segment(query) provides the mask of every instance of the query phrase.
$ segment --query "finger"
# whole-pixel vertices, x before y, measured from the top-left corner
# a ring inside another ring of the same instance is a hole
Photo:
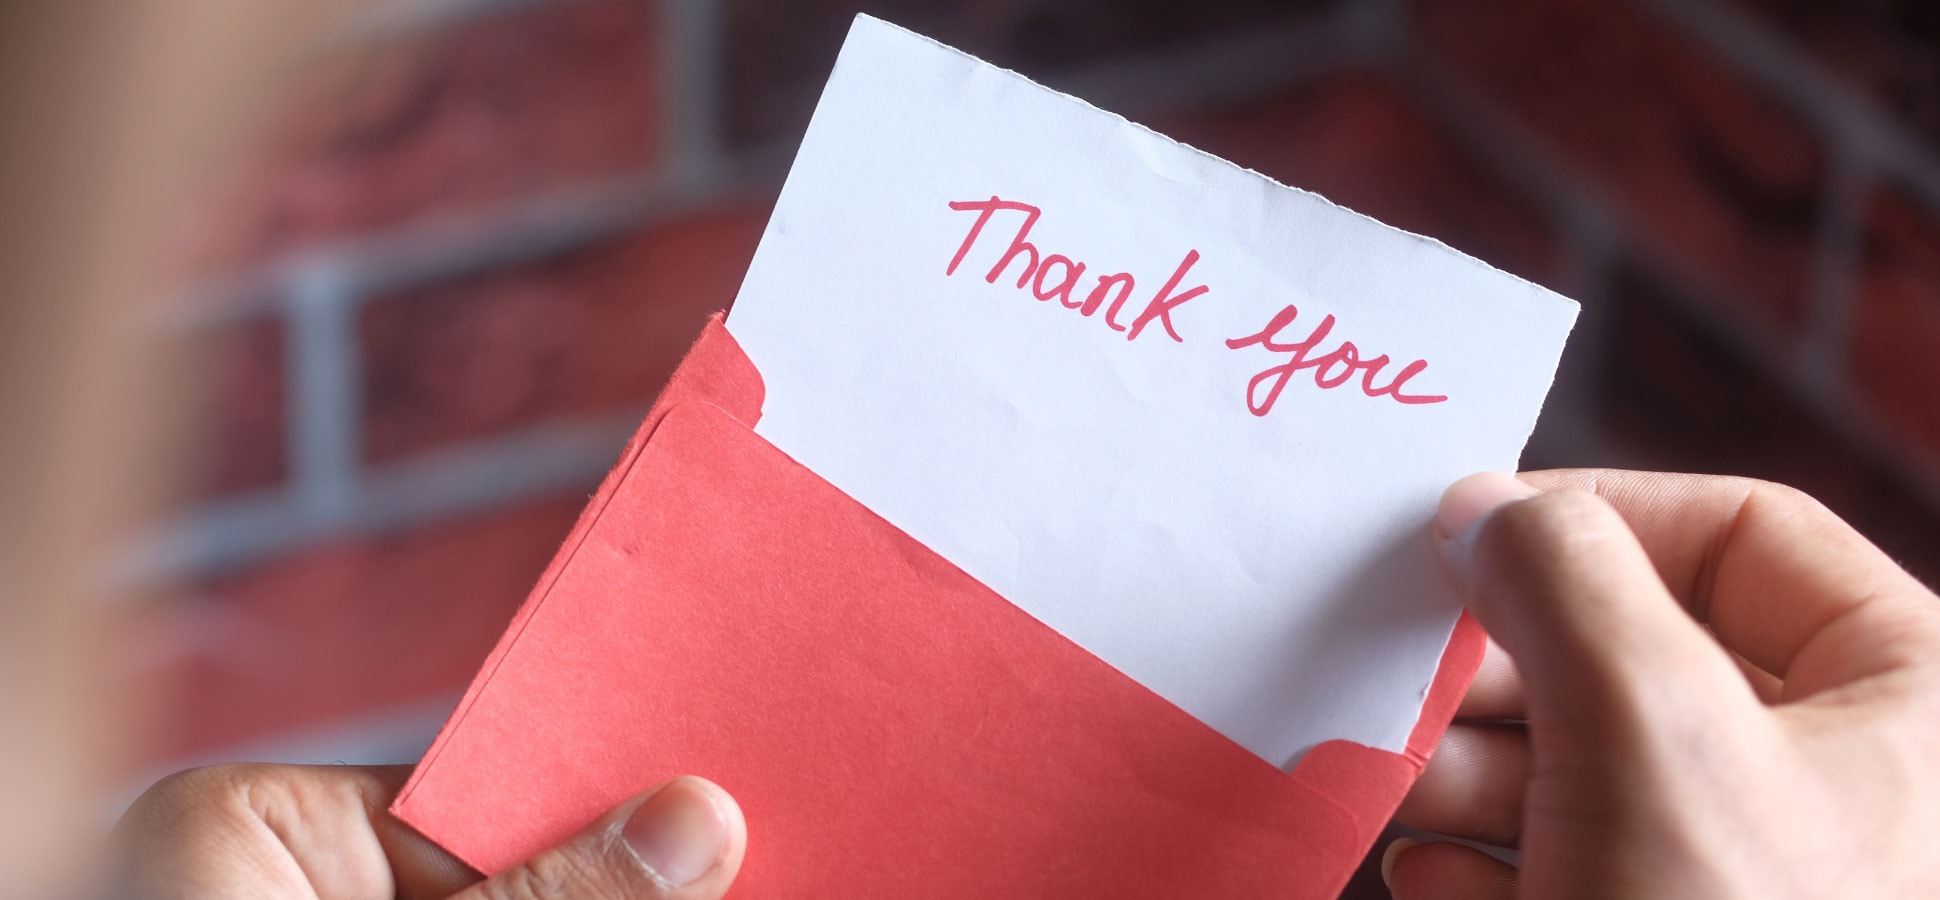
[[[626,898],[630,900],[716,900],[725,894],[740,868],[746,841],[745,823],[739,807],[723,789],[703,779],[682,776],[620,806],[566,842],[476,885],[453,900],[583,900],[587,898]]]
[[[1533,489],[1509,476],[1492,473],[1465,478],[1447,490],[1435,529],[1447,571],[1485,628],[1515,660],[1525,679],[1532,724],[1540,741],[1545,719],[1576,739],[1609,737],[1609,728],[1625,729],[1645,721],[1662,707],[1692,708],[1676,702],[1694,693],[1749,703],[1754,700],[1725,652],[1671,597],[1623,520],[1607,503],[1583,491],[1561,491],[1531,496]]]
[[[1476,720],[1518,720],[1525,717],[1526,709],[1521,678],[1512,659],[1491,637],[1481,664],[1457,711],[1458,718]]]
[[[1906,665],[1922,664],[1928,655],[1908,634],[1933,634],[1936,616],[1931,592],[1820,503],[1794,489],[1749,479],[1608,470],[1560,470],[1525,474],[1525,480],[1544,490],[1572,488],[1594,492],[1623,514],[1671,590],[1734,651],[1786,683],[1786,698],[1793,699]]]
[[[1422,843],[1402,837],[1390,845],[1382,859],[1383,877],[1395,900],[1507,900],[1516,896],[1517,873],[1515,868],[1482,852],[1449,842]]]
[[[1520,728],[1508,726],[1471,726],[1458,724],[1450,727],[1396,812],[1395,820],[1409,827],[1498,846],[1514,847],[1520,839],[1524,797],[1531,774],[1531,752],[1526,733]]]
[[[478,879],[476,873],[397,822],[385,810],[409,773],[409,766],[315,766],[232,764],[185,771],[161,780],[132,805],[116,828],[117,836],[128,852],[125,895],[147,898],[221,896],[414,899],[445,896]]]
[[[412,764],[366,767],[377,787],[376,791],[366,793],[366,814],[377,842],[391,871],[396,900],[441,900],[482,879],[481,874],[390,814],[389,808],[415,768]],[[356,767],[305,767],[294,768],[328,773]]]

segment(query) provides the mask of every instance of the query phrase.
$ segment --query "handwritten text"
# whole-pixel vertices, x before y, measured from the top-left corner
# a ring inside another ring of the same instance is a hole
[[[1120,312],[1135,286],[1133,275],[1122,272],[1097,277],[1097,283],[1081,301],[1074,296],[1088,266],[1060,253],[1041,257],[1038,247],[1027,239],[1031,230],[1041,215],[1041,208],[992,196],[988,201],[950,201],[950,209],[980,213],[947,268],[946,275],[953,275],[996,212],[1021,212],[1025,215],[1004,253],[984,278],[993,285],[1012,261],[1023,257],[1026,264],[1015,285],[1020,289],[1028,287],[1040,302],[1057,298],[1061,304],[1089,318],[1110,298],[1104,321],[1112,329],[1127,333],[1127,340],[1135,340],[1151,322],[1157,321],[1174,341],[1183,342],[1170,316],[1182,304],[1208,293],[1203,285],[1178,293],[1179,286],[1200,255],[1191,249],[1172,275],[1129,326],[1117,321]]]
[[[1081,298],[1077,293],[1084,284],[1087,264],[1060,253],[1043,254],[1029,236],[1043,213],[1038,206],[992,196],[987,200],[949,202],[950,209],[978,213],[946,269],[946,277],[954,275],[979,240],[986,226],[1000,213],[1022,214],[1014,234],[983,280],[994,285],[1016,260],[1024,263],[1014,285],[1042,301],[1058,300],[1061,305],[1089,318],[1103,309],[1105,325],[1133,340],[1155,321],[1174,342],[1184,342],[1172,319],[1174,310],[1209,293],[1206,284],[1178,290],[1201,255],[1190,249],[1166,281],[1128,325],[1119,319],[1136,286],[1134,276],[1126,272],[1100,275]],[[1246,398],[1249,411],[1257,417],[1269,414],[1294,374],[1311,368],[1316,387],[1330,391],[1359,377],[1360,391],[1370,398],[1386,397],[1405,406],[1446,402],[1446,395],[1411,394],[1404,391],[1408,382],[1425,371],[1429,364],[1420,358],[1401,367],[1385,385],[1376,386],[1378,376],[1391,362],[1386,354],[1363,359],[1359,347],[1344,339],[1330,351],[1317,353],[1336,325],[1335,315],[1326,314],[1303,340],[1290,342],[1279,340],[1299,315],[1296,306],[1286,305],[1258,333],[1225,341],[1227,348],[1235,350],[1258,346],[1270,352],[1287,354],[1286,361],[1261,371],[1248,382]]]
[[[1297,307],[1288,304],[1257,334],[1225,341],[1228,348],[1237,349],[1258,345],[1272,352],[1289,354],[1288,361],[1260,372],[1248,382],[1248,408],[1255,416],[1265,416],[1273,407],[1292,375],[1304,369],[1313,369],[1315,385],[1323,389],[1337,388],[1361,372],[1361,390],[1369,397],[1387,396],[1400,403],[1410,405],[1439,403],[1449,399],[1442,395],[1410,395],[1402,392],[1403,385],[1427,368],[1427,361],[1417,360],[1405,365],[1386,386],[1376,388],[1376,375],[1391,362],[1386,354],[1363,360],[1357,347],[1350,341],[1343,341],[1332,351],[1317,357],[1309,357],[1330,334],[1336,322],[1334,315],[1326,315],[1305,339],[1296,343],[1285,343],[1274,340],[1298,317]],[[1268,384],[1264,396],[1259,395],[1261,384]]]

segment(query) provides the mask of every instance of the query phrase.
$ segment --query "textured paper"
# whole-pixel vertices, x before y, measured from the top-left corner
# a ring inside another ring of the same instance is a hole
[[[1458,612],[1435,571],[1425,531],[1441,488],[1470,471],[1513,469],[1548,387],[1577,305],[1424,238],[1407,234],[1222,161],[896,27],[858,16],[728,322],[767,386],[759,435],[1048,626],[1277,767],[1290,767],[1317,743],[1337,738],[1398,752],[1406,746]],[[993,200],[1035,207],[1026,251],[1000,266],[1030,212],[992,206],[974,242],[970,232]],[[1334,322],[1277,392],[1273,375],[1330,315]]]

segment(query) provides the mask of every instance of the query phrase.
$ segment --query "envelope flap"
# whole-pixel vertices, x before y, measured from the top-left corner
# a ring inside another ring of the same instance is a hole
[[[1472,616],[1464,612],[1454,629],[1405,752],[1399,754],[1343,740],[1327,741],[1310,750],[1293,770],[1292,777],[1329,794],[1350,811],[1363,846],[1371,846],[1420,773],[1449,725],[1481,662],[1486,646],[1486,635]]]

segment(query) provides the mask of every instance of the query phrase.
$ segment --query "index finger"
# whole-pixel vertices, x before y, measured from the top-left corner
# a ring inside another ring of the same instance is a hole
[[[1795,489],[1753,479],[1601,469],[1526,472],[1519,477],[1543,491],[1570,488],[1592,491],[1618,510],[1635,533],[1665,583],[1695,617],[1710,626],[1721,642],[1759,667],[1786,680],[1785,699],[1795,699],[1892,669],[1925,663],[1915,643],[1897,639],[1910,623],[1931,634],[1936,626],[1933,596],[1925,587],[1822,504]]]

